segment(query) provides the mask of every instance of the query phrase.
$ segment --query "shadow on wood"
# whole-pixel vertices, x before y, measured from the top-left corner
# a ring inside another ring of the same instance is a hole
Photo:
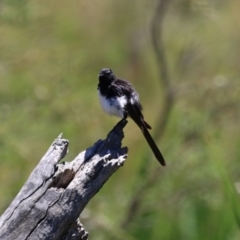
[[[17,239],[21,240],[28,239],[88,239],[88,234],[84,229],[78,219],[79,215],[83,210],[88,202],[100,189],[107,180],[124,162],[127,157],[127,147],[122,148],[121,142],[124,137],[123,129],[128,122],[125,120],[121,120],[108,135],[105,140],[98,140],[93,146],[82,152],[72,161],[59,163],[67,153],[69,142],[60,135],[53,143],[45,155],[33,171],[23,187],[14,200],[0,218],[0,239]]]

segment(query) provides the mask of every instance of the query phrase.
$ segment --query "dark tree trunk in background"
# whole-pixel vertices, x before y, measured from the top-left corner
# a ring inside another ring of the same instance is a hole
[[[121,148],[121,142],[124,136],[123,129],[128,121],[120,121],[107,136],[106,140],[99,140],[93,146],[82,152],[72,161],[59,163],[60,160],[64,158],[68,150],[68,141],[61,138],[61,135],[54,141],[45,155],[31,174],[24,186],[10,205],[0,218],[0,239],[9,240],[17,239],[21,240],[30,239],[61,239],[65,240],[70,239],[88,239],[88,234],[82,226],[78,218],[90,199],[96,194],[107,180],[124,162],[127,156],[127,147]]]

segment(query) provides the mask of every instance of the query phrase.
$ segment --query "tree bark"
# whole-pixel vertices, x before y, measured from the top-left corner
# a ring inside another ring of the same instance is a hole
[[[23,187],[7,209],[0,218],[0,239],[9,240],[17,239],[22,240],[29,239],[34,240],[41,239],[61,239],[65,240],[72,239],[88,239],[88,234],[82,226],[78,218],[90,199],[96,194],[108,179],[124,162],[127,157],[128,148],[121,146],[121,142],[124,137],[123,130],[128,121],[121,120],[108,135],[105,140],[98,140],[93,146],[82,152],[71,162],[59,162],[64,158],[68,151],[69,142],[60,135],[53,143],[45,155],[33,171]]]

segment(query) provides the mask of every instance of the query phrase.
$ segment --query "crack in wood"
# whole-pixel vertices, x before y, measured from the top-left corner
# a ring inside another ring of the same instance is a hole
[[[123,130],[128,121],[120,121],[107,136],[106,140],[99,140],[91,147],[81,153],[71,162],[59,162],[67,153],[69,141],[61,139],[61,135],[55,140],[34,170],[19,193],[7,209],[0,218],[0,239],[6,240],[17,239],[21,240],[28,239],[41,239],[62,240],[71,226],[74,224],[89,201],[101,188],[107,180],[124,162],[127,157],[128,148],[121,146],[121,142],[124,137]],[[78,238],[82,240],[87,238]]]
[[[37,228],[43,221],[45,219],[46,219],[49,209],[57,203],[61,197],[61,194],[60,194],[58,199],[54,202],[52,203],[54,204],[49,205],[47,209],[46,208],[46,213],[43,218],[39,219],[38,223],[37,221],[35,228],[34,226],[33,228],[29,234],[26,238],[27,239],[29,239],[33,233]]]

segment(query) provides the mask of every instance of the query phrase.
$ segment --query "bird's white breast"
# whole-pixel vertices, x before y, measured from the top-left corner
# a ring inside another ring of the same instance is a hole
[[[99,90],[98,89],[98,94],[100,103],[103,110],[110,115],[113,115],[122,118],[124,117],[124,108],[127,103],[127,100],[125,96],[123,96],[115,98],[111,98],[107,99],[106,97],[101,95]]]

